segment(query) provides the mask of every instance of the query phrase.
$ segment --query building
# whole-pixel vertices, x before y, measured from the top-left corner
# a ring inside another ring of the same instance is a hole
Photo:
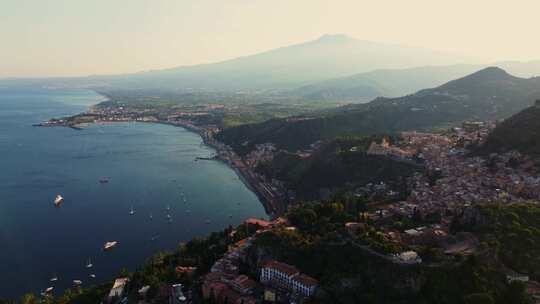
[[[315,292],[315,290],[318,284],[318,281],[306,275],[302,274],[301,274],[294,277],[292,283],[292,287],[293,291],[301,295],[308,297],[312,296]]]
[[[251,294],[255,288],[256,288],[257,284],[256,282],[250,279],[245,275],[240,275],[234,279],[230,284],[231,287],[242,294]]]
[[[119,278],[117,279],[116,279],[109,293],[108,298],[108,302],[111,302],[113,299],[122,297],[124,295],[125,289],[126,286],[130,279],[126,278]]]
[[[273,260],[264,264],[261,270],[260,282],[265,283],[272,283],[282,287],[288,288],[292,286],[293,277],[300,274],[299,270],[293,266]]]
[[[399,254],[394,255],[395,260],[400,263],[407,264],[418,264],[422,262],[422,260],[419,256],[415,251],[406,251]]]
[[[264,264],[261,270],[261,275],[260,279],[261,283],[288,290],[305,297],[313,296],[318,285],[318,281],[304,274],[301,274],[299,270],[295,267],[287,264],[272,260]]]

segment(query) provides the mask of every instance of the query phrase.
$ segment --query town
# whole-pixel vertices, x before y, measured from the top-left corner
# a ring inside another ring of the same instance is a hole
[[[496,125],[496,122],[465,122],[460,126],[433,133],[411,131],[400,133],[398,142],[392,144],[385,138],[380,142],[372,142],[365,153],[389,158],[399,162],[412,162],[423,165],[424,171],[415,174],[408,181],[409,188],[406,200],[395,200],[392,191],[382,182],[377,185],[365,185],[352,195],[365,196],[367,192],[385,192],[390,199],[367,209],[357,222],[347,222],[344,227],[353,236],[364,230],[367,223],[384,236],[385,242],[394,244],[402,251],[396,252],[381,251],[366,245],[360,245],[368,254],[382,258],[390,263],[410,265],[427,263],[421,253],[414,250],[419,246],[429,246],[432,250],[437,249],[449,257],[473,254],[479,250],[480,239],[473,234],[452,234],[451,226],[456,216],[462,215],[477,204],[502,203],[510,205],[532,201],[540,201],[540,179],[537,174],[538,167],[534,160],[515,151],[502,154],[474,155],[472,147],[481,145]],[[207,105],[208,112],[180,112],[156,113],[151,109],[136,109],[124,107],[95,107],[78,117],[45,122],[44,126],[64,125],[78,128],[84,123],[137,122],[164,123],[183,127],[200,134],[205,143],[217,149],[216,158],[225,162],[235,169],[247,185],[259,196],[271,218],[271,222],[249,218],[243,225],[258,227],[255,233],[228,246],[226,253],[214,263],[209,272],[202,277],[201,285],[203,299],[226,303],[300,303],[314,295],[319,285],[317,279],[304,274],[294,266],[282,261],[270,259],[258,265],[255,271],[243,271],[247,262],[246,252],[260,235],[283,230],[296,230],[283,215],[295,210],[298,205],[290,191],[282,181],[268,178],[254,170],[258,164],[272,160],[278,151],[273,143],[257,144],[254,150],[241,157],[230,147],[215,138],[221,128],[214,124],[202,124],[200,118],[221,107],[217,105]],[[160,294],[170,298],[169,303],[191,302],[193,291],[183,287],[180,283],[162,287]],[[540,296],[540,284],[509,268],[507,274],[509,281],[518,280],[526,283],[531,296]],[[124,297],[122,289],[128,282],[126,278],[118,278],[109,294],[109,302]],[[325,143],[319,141],[314,143],[307,149],[296,151],[299,158],[308,158]],[[396,227],[395,220],[402,218],[421,224],[413,227]],[[197,269],[190,266],[178,266],[177,271],[184,273],[192,273]],[[141,286],[138,295],[143,299],[149,286]],[[354,147],[350,150],[354,152],[358,149]]]

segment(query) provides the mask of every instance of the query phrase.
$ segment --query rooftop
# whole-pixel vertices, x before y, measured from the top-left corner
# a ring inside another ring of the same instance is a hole
[[[266,262],[263,267],[265,268],[269,268],[277,270],[290,276],[294,275],[299,273],[299,271],[296,267],[280,262],[273,260]]]

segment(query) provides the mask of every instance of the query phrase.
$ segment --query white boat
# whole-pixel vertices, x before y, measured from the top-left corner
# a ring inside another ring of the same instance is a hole
[[[92,268],[93,266],[93,265],[90,258],[89,258],[86,265],[86,268]]]
[[[153,216],[151,212],[149,217],[151,221],[153,218]]]
[[[55,199],[54,201],[54,205],[57,206],[59,206],[64,200],[64,198],[59,194],[58,194]]]
[[[82,281],[80,280],[73,280],[73,284],[79,286],[77,285],[82,285]]]
[[[50,282],[54,282],[58,281],[58,278],[55,274],[50,280]]]
[[[168,204],[166,207],[167,212],[168,211],[170,210],[170,206]]]
[[[103,248],[105,250],[109,250],[116,246],[119,243],[116,241],[112,241],[110,242],[106,242]]]
[[[136,214],[135,213],[134,208],[133,210],[133,206],[132,206],[129,214],[132,215]]]
[[[53,291],[54,287],[48,287],[45,291],[45,293],[51,293]]]
[[[91,277],[89,278],[96,278],[96,276],[97,275],[93,274],[88,275]]]

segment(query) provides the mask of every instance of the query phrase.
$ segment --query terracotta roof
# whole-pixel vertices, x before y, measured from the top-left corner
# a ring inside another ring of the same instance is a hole
[[[318,285],[318,281],[315,279],[311,277],[304,274],[301,274],[296,276],[292,279],[300,283],[305,286],[309,287]]]
[[[234,284],[239,287],[237,288],[244,289],[250,289],[255,288],[257,284],[256,283],[255,281],[250,279],[245,275],[241,275],[234,279]]]
[[[271,225],[272,223],[268,221],[258,219],[254,218],[250,218],[245,221],[246,224],[258,225],[262,227],[267,227]]]
[[[296,267],[283,263],[273,260],[266,262],[263,267],[265,268],[269,268],[277,270],[290,276],[294,275],[299,273],[299,271]]]

